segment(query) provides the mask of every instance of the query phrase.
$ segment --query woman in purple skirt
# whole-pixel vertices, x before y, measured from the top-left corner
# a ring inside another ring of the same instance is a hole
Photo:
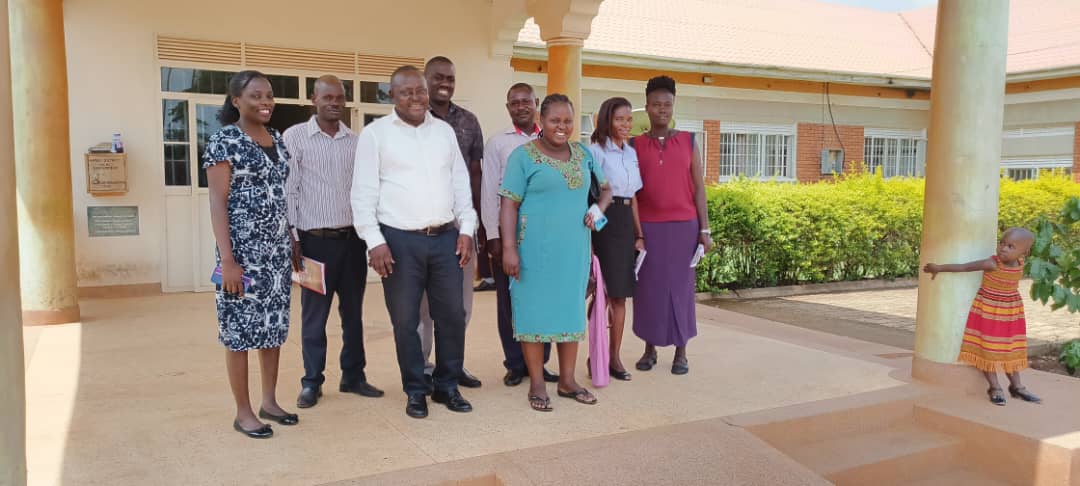
[[[695,272],[690,263],[699,244],[708,252],[712,245],[709,227],[701,157],[692,133],[668,128],[673,115],[675,98],[675,81],[666,75],[649,79],[646,89],[646,109],[651,125],[650,131],[635,138],[633,145],[637,153],[643,188],[637,194],[639,215],[642,228],[646,255],[639,273],[633,300],[633,327],[635,334],[646,342],[645,352],[635,365],[638,370],[649,371],[657,362],[657,346],[676,346],[671,372],[680,376],[689,372],[686,350],[687,342],[697,334],[695,306]]]

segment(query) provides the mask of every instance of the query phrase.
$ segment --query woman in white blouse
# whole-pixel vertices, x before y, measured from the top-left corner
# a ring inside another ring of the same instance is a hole
[[[627,99],[620,97],[607,99],[600,107],[589,147],[595,161],[599,162],[613,192],[613,201],[605,213],[609,223],[602,230],[593,234],[593,247],[601,266],[609,308],[610,338],[610,375],[618,380],[628,381],[632,378],[623,365],[619,354],[626,317],[626,299],[633,296],[636,280],[634,271],[636,254],[644,249],[635,195],[642,187],[636,152],[629,142],[632,123],[632,105]]]

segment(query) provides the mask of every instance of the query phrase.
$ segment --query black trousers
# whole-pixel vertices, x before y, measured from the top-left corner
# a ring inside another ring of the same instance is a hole
[[[382,232],[394,260],[393,271],[383,282],[386,305],[393,325],[397,356],[404,392],[409,395],[431,391],[424,374],[425,360],[417,327],[421,297],[426,292],[434,325],[435,368],[432,376],[434,388],[440,391],[456,390],[463,365],[465,333],[465,312],[463,302],[463,276],[456,250],[458,231],[452,230],[433,236],[393,228],[383,225]]]
[[[300,234],[303,255],[325,263],[326,296],[301,287],[302,349],[305,372],[300,384],[305,387],[320,387],[325,380],[324,374],[327,349],[326,325],[335,292],[338,298],[338,311],[341,319],[343,344],[340,356],[343,382],[354,384],[366,381],[365,371],[366,361],[363,339],[362,307],[367,275],[366,244],[352,231],[346,239],[323,238],[307,233]]]
[[[515,340],[513,336],[512,311],[508,276],[504,273],[500,261],[498,264],[492,260],[491,268],[496,287],[498,331],[504,353],[504,367],[509,371],[513,371],[523,374],[527,374],[527,369],[523,354],[521,343]],[[544,363],[548,362],[551,352],[551,343],[544,343]]]

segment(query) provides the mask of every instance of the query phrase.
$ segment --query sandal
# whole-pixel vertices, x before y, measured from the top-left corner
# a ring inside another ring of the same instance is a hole
[[[675,375],[684,375],[688,373],[689,369],[688,365],[688,361],[686,357],[682,357],[682,359],[677,358],[673,361],[671,369],[671,373]]]
[[[543,412],[550,412],[554,410],[550,405],[550,397],[542,397],[534,395],[529,395],[528,398],[530,406],[533,410]]]
[[[657,354],[643,355],[637,362],[635,366],[637,370],[644,371],[650,371],[657,362]]]
[[[1024,401],[1038,404],[1042,402],[1040,398],[1035,395],[1031,393],[1024,387],[1017,388],[1010,385],[1009,390],[1010,395],[1014,398],[1019,398]]]
[[[987,391],[988,396],[991,403],[998,406],[1003,406],[1006,404],[1006,400],[1000,388],[991,387]]]
[[[593,405],[598,402],[597,398],[591,394],[588,390],[582,387],[573,392],[565,392],[561,390],[557,390],[557,394],[561,397],[570,398],[582,404]]]

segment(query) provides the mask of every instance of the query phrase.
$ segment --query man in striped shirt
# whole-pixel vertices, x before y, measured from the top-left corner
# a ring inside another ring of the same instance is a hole
[[[293,248],[294,268],[300,268],[302,255],[325,264],[325,295],[306,288],[301,288],[302,324],[302,350],[305,372],[297,405],[301,408],[314,407],[321,395],[327,351],[326,325],[334,294],[338,294],[343,344],[340,359],[342,374],[339,391],[370,397],[381,397],[384,392],[367,383],[365,373],[366,359],[363,342],[362,305],[367,275],[366,246],[354,229],[350,198],[354,161],[358,137],[340,120],[346,115],[344,86],[335,76],[323,76],[316,81],[311,97],[317,113],[307,121],[285,130],[283,138],[292,157],[289,161],[290,171],[286,184],[287,216],[295,230]]]

